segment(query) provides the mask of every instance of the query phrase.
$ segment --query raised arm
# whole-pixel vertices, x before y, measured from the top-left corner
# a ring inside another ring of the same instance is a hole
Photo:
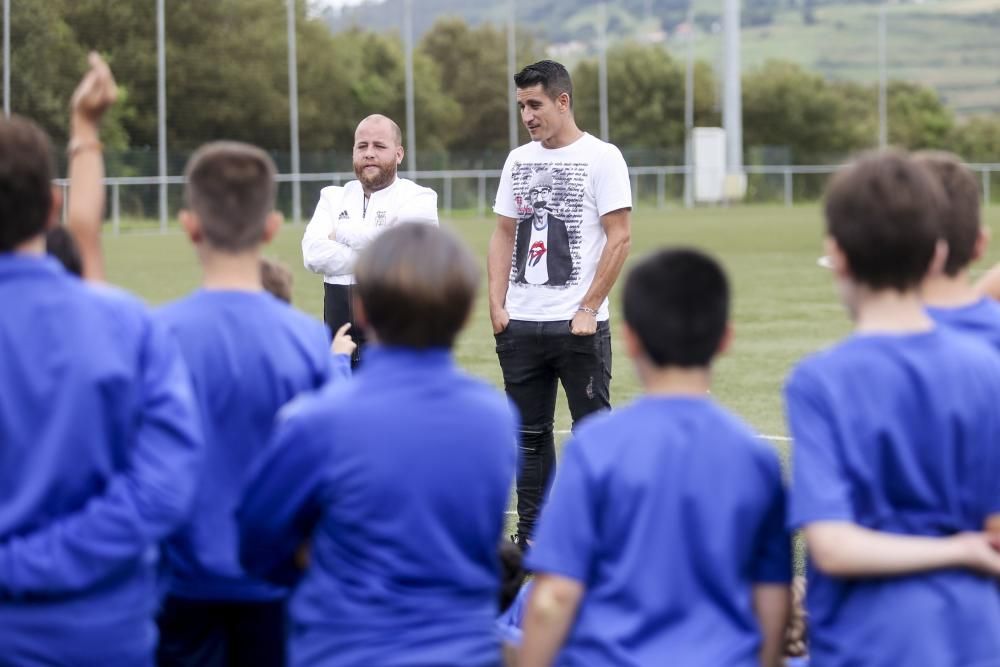
[[[98,54],[92,52],[89,56],[90,67],[72,96],[71,105],[70,138],[68,149],[69,189],[66,224],[79,249],[83,270],[83,279],[90,281],[105,281],[105,269],[101,243],[101,227],[104,213],[105,199],[104,177],[105,173],[102,146],[99,136],[99,124],[105,112],[117,98],[117,88],[110,70]]]
[[[152,321],[142,348],[143,366],[137,414],[138,424],[130,459],[125,469],[113,476],[103,494],[92,499],[80,511],[62,518],[37,531],[0,543],[0,589],[15,597],[25,595],[64,595],[87,589],[143,556],[187,519],[199,479],[204,448],[198,411],[187,371],[174,339]]]
[[[510,318],[505,305],[510,276],[516,231],[516,220],[507,216],[498,215],[496,227],[490,240],[487,261],[487,272],[490,316],[494,333],[499,333],[507,328]]]

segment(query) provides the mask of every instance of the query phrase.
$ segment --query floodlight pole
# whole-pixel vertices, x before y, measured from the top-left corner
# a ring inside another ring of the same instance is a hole
[[[878,107],[879,124],[878,129],[878,144],[880,149],[885,149],[888,145],[887,89],[887,19],[886,6],[883,2],[879,7],[878,16],[878,62],[879,74]]]
[[[599,98],[600,132],[602,140],[609,141],[608,96],[607,65],[607,0],[602,0],[599,5],[598,33],[599,37]]]
[[[511,151],[518,146],[518,118],[516,93],[513,78],[517,74],[516,63],[516,0],[507,0],[507,59],[508,79],[507,83],[508,95],[508,106],[509,144]]]
[[[416,170],[415,121],[413,58],[413,0],[405,0],[404,9],[405,67],[406,124],[407,128],[407,145],[406,150],[407,168],[410,178],[414,178]]]
[[[692,143],[694,120],[694,60],[693,55],[694,33],[694,14],[693,7],[689,7],[687,21],[688,27],[686,51],[684,124],[685,132],[684,155],[685,172],[684,191],[684,202],[685,208],[691,208],[693,204],[693,166]]]
[[[10,0],[4,0],[3,9],[3,57],[4,61],[3,80],[3,96],[4,112],[5,116],[9,117],[11,113],[11,104],[10,73],[11,69],[10,58]]]
[[[296,0],[287,0],[287,25],[289,94],[289,121],[292,181],[292,216],[294,224],[301,222],[301,183],[299,177],[301,168],[300,163],[298,93],[297,78],[297,62],[296,11]]]
[[[731,175],[743,175],[742,119],[741,85],[740,32],[740,0],[724,0],[723,25],[724,49],[724,78],[723,123],[726,134],[726,174]]]
[[[158,134],[159,205],[160,231],[165,232],[167,228],[168,214],[167,184],[166,103],[165,62],[165,29],[164,0],[157,0],[156,8],[157,14],[157,110]]]

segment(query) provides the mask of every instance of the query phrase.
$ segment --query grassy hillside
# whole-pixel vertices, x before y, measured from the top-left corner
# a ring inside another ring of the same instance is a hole
[[[961,115],[1000,112],[1000,0],[945,0],[920,4],[892,5],[887,10],[888,76],[933,86],[947,103]],[[743,67],[751,68],[773,58],[793,60],[833,78],[863,81],[877,81],[877,7],[870,5],[825,5],[816,10],[816,23],[804,26],[800,12],[787,11],[776,14],[773,25],[743,29]],[[719,62],[722,39],[711,36],[700,40],[696,53],[712,62]]]
[[[887,8],[889,76],[933,86],[948,104],[962,116],[1000,111],[1000,0],[922,0],[918,2],[892,2]],[[812,24],[806,25],[799,3],[743,0],[745,24],[753,20],[754,12],[767,5],[772,20],[768,25],[746,26],[743,33],[743,67],[751,68],[773,58],[792,60],[835,79],[870,81],[877,80],[877,3],[842,0],[825,0],[814,8]],[[554,55],[571,64],[594,53],[596,12],[595,0],[570,3],[560,0],[516,1],[518,24],[531,28],[543,42],[551,45]],[[683,57],[684,45],[670,35],[683,13],[680,0],[611,0],[608,5],[610,40],[665,41],[665,46]],[[459,16],[472,24],[505,22],[507,2],[471,3],[461,0],[418,0],[414,28],[422,34],[441,16]],[[369,0],[368,4],[328,17],[334,31],[357,25],[380,31],[400,31],[403,0]],[[696,55],[718,65],[721,61],[721,40],[718,23],[722,0],[693,0],[699,29]]]

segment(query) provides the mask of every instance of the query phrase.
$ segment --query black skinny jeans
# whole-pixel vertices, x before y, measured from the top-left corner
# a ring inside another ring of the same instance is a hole
[[[611,354],[609,322],[599,322],[595,335],[581,336],[570,334],[570,321],[538,322],[511,320],[507,328],[496,336],[496,348],[507,393],[520,412],[521,423],[520,432],[521,463],[517,479],[518,534],[528,537],[532,534],[555,468],[553,425],[558,381],[563,385],[574,425],[587,415],[610,407]]]

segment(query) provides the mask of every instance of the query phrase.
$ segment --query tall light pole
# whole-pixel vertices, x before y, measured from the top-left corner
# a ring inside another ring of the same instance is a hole
[[[724,40],[724,79],[723,123],[726,134],[727,175],[743,175],[742,120],[741,81],[740,34],[740,0],[724,0],[723,26]]]
[[[292,183],[292,217],[294,223],[299,223],[301,219],[301,184],[299,180],[300,168],[299,125],[297,74],[297,47],[295,22],[296,0],[287,0],[287,25],[289,92],[289,124],[290,136]]]
[[[684,154],[685,173],[684,190],[684,202],[685,208],[691,208],[693,204],[693,168],[692,141],[694,121],[694,59],[693,55],[694,33],[694,14],[693,5],[688,10],[687,22],[688,28],[686,50],[684,122],[685,133]]]
[[[878,59],[879,75],[878,108],[879,125],[878,130],[878,144],[880,149],[885,149],[888,145],[887,89],[887,25],[886,6],[884,2],[879,8],[878,15]]]
[[[3,57],[4,61],[3,80],[3,96],[4,112],[5,116],[9,117],[11,112],[11,107],[10,72],[11,68],[10,59],[10,0],[4,0],[3,9]]]
[[[406,149],[407,168],[410,178],[415,177],[416,167],[415,126],[414,82],[413,65],[413,0],[405,0],[404,9],[405,61],[405,73],[406,119],[407,134]]]
[[[508,102],[509,144],[511,150],[517,147],[519,142],[518,135],[517,101],[513,78],[517,72],[516,63],[516,0],[507,0],[507,62],[508,76],[507,80]]]
[[[167,181],[166,106],[165,25],[164,0],[157,0],[157,104],[158,146],[159,198],[159,212],[161,233],[166,231],[168,218]]]
[[[599,110],[601,139],[609,142],[608,95],[607,66],[607,0],[602,0],[599,5],[598,31],[599,39],[599,59],[598,63],[599,85]]]

